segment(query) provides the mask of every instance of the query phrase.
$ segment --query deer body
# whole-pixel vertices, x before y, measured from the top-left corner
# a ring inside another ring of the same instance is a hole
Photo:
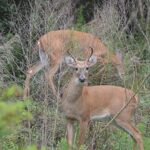
[[[88,78],[88,68],[95,64],[96,62],[96,56],[92,56],[92,52],[90,57],[90,58],[85,61],[79,61],[74,58],[70,57],[66,57],[65,60],[67,65],[74,68],[76,70],[71,81],[66,89],[62,98],[62,107],[67,120],[67,135],[68,143],[70,146],[70,150],[72,146],[73,136],[73,123],[75,119],[79,122],[80,130],[78,145],[78,149],[84,142],[85,137],[86,133],[86,130],[88,126],[88,122],[91,120],[97,120],[108,117],[112,117],[116,115],[126,104],[128,104],[115,120],[115,123],[121,128],[129,134],[130,134],[133,139],[138,146],[139,146],[140,150],[144,150],[142,139],[140,132],[137,128],[132,125],[131,120],[133,114],[138,104],[138,98],[134,93],[134,92],[128,89],[122,87],[109,85],[92,86],[88,86],[87,84]]]
[[[29,91],[29,86],[30,78],[40,70],[45,67],[46,69],[45,74],[48,80],[50,86],[54,94],[56,94],[56,91],[54,83],[53,78],[63,60],[65,54],[68,49],[73,49],[73,51],[76,51],[76,49],[80,49],[78,50],[83,52],[86,57],[88,54],[87,48],[92,47],[94,51],[94,55],[98,58],[99,62],[103,64],[111,63],[115,65],[120,75],[124,73],[123,64],[119,55],[116,54],[116,55],[109,51],[107,47],[103,44],[99,38],[89,33],[82,32],[71,30],[59,30],[57,31],[53,31],[49,32],[42,36],[41,36],[37,42],[37,46],[39,51],[40,61],[38,62],[30,68],[29,68],[27,72],[27,76],[25,81],[24,96],[25,97],[28,95]]]
[[[134,94],[132,91],[121,87],[107,85],[95,86],[87,86],[77,87],[77,85],[75,85],[74,89],[70,88],[70,86],[67,90],[66,89],[67,93],[72,93],[72,95],[71,96],[64,94],[65,100],[64,98],[63,105],[64,111],[67,118],[72,118],[79,121],[81,120],[85,120],[86,119],[87,121],[91,120],[95,120],[101,119],[107,117],[113,117],[126,103]],[[138,101],[137,97],[134,97],[130,104],[128,106],[118,117],[119,118],[124,118],[124,116],[128,116],[129,118],[128,119],[130,120],[132,116],[131,115],[134,111],[135,108],[137,107]],[[77,93],[76,93],[79,89],[81,91]],[[130,115],[126,115],[129,114],[131,114]]]
[[[98,37],[91,35],[93,34],[78,31],[68,30],[60,30],[56,31],[53,31],[49,32],[41,37],[38,41],[39,43],[42,47],[43,51],[49,53],[49,51],[55,55],[56,53],[60,53],[60,56],[62,56],[61,53],[65,53],[71,45],[69,44],[73,44],[70,42],[73,42],[78,45],[75,46],[80,46],[77,48],[80,48],[82,50],[87,49],[85,48],[92,47],[94,50],[94,54],[98,56],[105,55],[106,55],[109,53],[110,53],[107,47],[102,43]],[[120,64],[121,63],[120,60],[116,59],[114,63]]]

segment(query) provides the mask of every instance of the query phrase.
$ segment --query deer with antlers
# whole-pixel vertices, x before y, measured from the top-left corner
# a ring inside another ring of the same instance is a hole
[[[56,90],[55,85],[53,80],[54,76],[58,69],[60,64],[62,63],[64,59],[63,59],[66,52],[70,47],[71,44],[72,46],[72,43],[76,43],[77,46],[78,44],[78,48],[86,57],[88,54],[88,50],[87,52],[88,47],[92,47],[94,50],[94,55],[98,57],[97,58],[100,63],[105,64],[111,63],[116,66],[117,70],[122,78],[122,74],[124,74],[123,64],[121,60],[120,53],[114,54],[110,51],[108,49],[101,41],[98,37],[92,35],[92,34],[88,33],[71,30],[60,30],[56,31],[53,31],[49,32],[42,36],[41,36],[37,42],[36,47],[38,48],[39,52],[40,61],[39,61],[34,65],[27,70],[27,71],[24,90],[24,97],[26,97],[29,93],[29,85],[31,77],[37,73],[40,70],[45,67],[45,74],[48,80],[48,82],[54,94],[56,94]],[[72,49],[75,51],[75,48]]]
[[[69,56],[65,56],[65,61],[68,66],[75,68],[74,74],[63,94],[62,101],[62,109],[64,113],[67,120],[67,139],[70,149],[72,149],[73,133],[73,124],[76,119],[79,123],[80,130],[78,144],[78,149],[84,143],[86,131],[88,126],[88,122],[91,120],[97,120],[102,119],[108,117],[113,117],[121,108],[125,106],[130,99],[130,101],[123,111],[119,115],[114,121],[117,126],[118,126],[131,135],[135,143],[134,148],[138,145],[140,150],[144,150],[141,134],[139,130],[131,123],[131,118],[138,104],[138,98],[131,90],[121,87],[108,85],[92,86],[87,86],[88,78],[88,69],[96,63],[97,57],[93,55],[93,49],[91,49],[91,54],[88,59],[84,61],[80,61],[76,59],[69,53]]]

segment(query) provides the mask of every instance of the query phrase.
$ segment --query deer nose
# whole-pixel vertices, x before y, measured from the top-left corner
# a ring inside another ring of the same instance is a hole
[[[85,80],[86,79],[79,79],[79,81],[83,83]]]
[[[85,77],[84,76],[80,76],[79,81],[83,83],[84,81],[85,83]]]

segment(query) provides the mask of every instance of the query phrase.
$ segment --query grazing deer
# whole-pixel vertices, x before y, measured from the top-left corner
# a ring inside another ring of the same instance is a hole
[[[85,61],[79,61],[72,56],[66,56],[65,61],[68,66],[75,68],[75,72],[72,79],[69,83],[67,88],[66,88],[62,97],[62,109],[64,113],[67,120],[67,141],[71,150],[73,138],[73,123],[76,119],[79,123],[80,129],[78,145],[78,148],[84,143],[85,135],[88,125],[89,120],[97,120],[108,117],[113,117],[126,105],[129,100],[131,100],[124,110],[123,110],[115,120],[115,124],[120,127],[129,134],[130,134],[135,142],[135,146],[138,145],[140,150],[144,150],[141,135],[137,128],[131,124],[131,118],[138,104],[138,97],[134,95],[133,91],[126,89],[122,87],[108,85],[92,86],[87,86],[88,76],[88,69],[95,64],[97,60],[96,56],[94,56],[92,52],[89,58]]]
[[[119,53],[115,55],[109,51],[107,47],[101,42],[101,40],[89,33],[79,32],[80,31],[66,30],[59,30],[57,31],[53,31],[49,32],[42,36],[41,36],[37,42],[37,45],[39,52],[40,61],[38,62],[30,68],[28,69],[25,82],[24,95],[25,98],[28,95],[29,91],[29,84],[31,77],[37,73],[40,70],[45,67],[46,69],[45,73],[48,80],[50,86],[54,94],[56,94],[55,84],[54,86],[53,78],[59,67],[59,66],[62,62],[64,55],[69,48],[70,50],[71,45],[75,43],[78,45],[79,50],[83,51],[84,55],[87,56],[87,51],[86,49],[91,46],[94,50],[94,55],[98,57],[99,62],[104,64],[111,63],[116,66],[120,76],[124,73],[123,65]],[[75,48],[72,49],[75,50]]]

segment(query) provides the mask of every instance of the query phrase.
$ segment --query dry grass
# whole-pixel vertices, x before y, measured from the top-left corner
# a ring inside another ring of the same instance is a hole
[[[0,82],[4,85],[10,82],[22,84],[25,76],[24,72],[30,66],[39,59],[37,52],[34,48],[35,42],[42,34],[52,30],[71,28],[74,26],[71,2],[68,0],[59,0],[52,2],[48,0],[44,3],[39,0],[33,5],[31,2],[29,5],[30,9],[26,6],[24,6],[24,10],[16,8],[16,15],[12,16],[12,20],[14,23],[13,31],[17,34],[12,39],[0,46],[0,68]],[[120,28],[122,21],[116,9],[116,1],[110,1],[104,5],[103,8],[99,8],[99,6],[95,6],[94,16],[94,20],[90,23],[84,26],[88,31],[101,38],[104,43],[107,44],[111,51],[115,51],[118,49],[123,53],[125,66],[126,66],[126,74],[123,82],[121,81],[115,72],[117,71],[110,65],[108,65],[100,76],[101,78],[96,74],[97,70],[90,70],[95,72],[95,76],[92,77],[90,82],[101,84],[103,83],[119,85],[123,85],[134,90],[137,90],[143,78],[150,72],[149,61],[144,61],[141,56],[141,51],[145,51],[145,46],[150,52],[149,33],[149,29],[148,27],[149,21],[147,18],[146,31],[140,21],[136,19],[136,13],[132,13],[131,20],[137,20],[137,25],[141,34],[144,39],[139,44],[132,33],[128,38],[124,32],[126,27],[125,25],[120,31]],[[29,143],[35,143],[40,147],[44,145],[48,149],[53,150],[61,138],[65,137],[65,121],[63,118],[62,113],[58,110],[59,106],[59,100],[53,97],[48,87],[43,71],[41,71],[33,77],[30,84],[31,88],[30,94],[33,100],[33,104],[30,109],[34,115],[33,120],[31,123],[31,129],[27,128],[23,128],[21,140],[24,140],[26,145]],[[102,138],[97,135],[104,124],[95,123],[87,139],[86,144],[93,139],[98,149],[113,149],[117,144],[115,142],[116,138],[113,133],[117,133],[115,129],[111,127],[103,133]],[[149,121],[148,117],[150,102],[149,100],[150,96],[148,92],[150,80],[149,78],[148,80],[143,86],[139,93],[141,98],[138,114],[137,114],[138,122],[141,122],[145,126],[149,126]],[[16,56],[14,56],[14,43],[18,43],[21,48],[22,57],[19,59],[20,64],[17,69],[12,65],[16,64]],[[63,85],[67,79],[67,74],[63,80],[57,82],[58,89],[63,89]],[[8,73],[6,64],[11,64],[14,72]],[[16,75],[16,69],[23,73],[21,77]],[[129,140],[125,137],[124,142],[129,142]],[[150,132],[148,127],[146,132]],[[23,133],[27,131],[29,135]],[[94,140],[94,136],[99,137]],[[7,75],[7,81],[5,80]],[[145,131],[145,128],[141,130]],[[66,71],[66,69],[62,71]]]

